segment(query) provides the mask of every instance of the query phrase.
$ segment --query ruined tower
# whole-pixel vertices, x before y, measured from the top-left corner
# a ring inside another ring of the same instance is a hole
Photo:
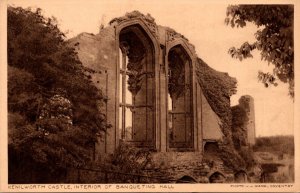
[[[246,125],[247,131],[247,141],[250,146],[254,145],[255,143],[255,121],[254,104],[254,98],[249,95],[243,95],[239,100],[239,105],[244,108],[246,112],[248,117],[248,121]]]

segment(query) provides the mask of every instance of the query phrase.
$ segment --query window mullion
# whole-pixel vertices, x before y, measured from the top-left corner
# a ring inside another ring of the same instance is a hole
[[[185,76],[184,81],[184,109],[185,115],[184,113],[185,121],[184,123],[185,127],[184,125],[185,131],[184,129],[185,135],[185,143],[190,142],[188,141],[187,132],[187,113],[186,115],[187,109],[187,95],[186,97],[187,93],[187,85],[186,87],[187,80],[188,78],[186,72],[187,72],[187,68],[186,70],[187,66],[185,62],[184,64],[184,78]]]
[[[126,54],[122,53],[122,65],[123,71],[125,68],[125,73],[122,73],[121,77],[122,79],[122,104],[125,104],[126,103],[125,92],[126,94],[125,88],[126,90],[126,85],[125,81],[126,75]],[[126,121],[125,112],[125,107],[126,106],[122,105],[122,139],[125,139],[125,119]]]

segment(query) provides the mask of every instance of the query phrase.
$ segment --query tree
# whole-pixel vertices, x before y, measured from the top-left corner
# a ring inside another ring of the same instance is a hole
[[[104,101],[101,91],[96,88],[85,73],[86,69],[82,65],[78,58],[74,48],[69,47],[64,38],[64,34],[59,29],[55,18],[45,18],[39,9],[34,10],[17,7],[8,7],[8,117],[9,121],[8,128],[9,168],[10,182],[23,182],[27,180],[32,183],[47,181],[45,175],[52,172],[68,168],[81,166],[91,161],[91,153],[98,134],[106,130],[105,117],[99,110]],[[28,171],[43,169],[44,173],[38,173],[44,175],[33,179],[26,178],[22,172],[26,167]],[[49,178],[51,183],[55,178]]]
[[[293,42],[294,14],[294,9],[293,5],[232,5],[227,7],[227,16],[225,20],[226,24],[232,27],[245,27],[247,22],[252,22],[259,28],[255,34],[256,41],[252,43],[245,42],[238,48],[233,47],[229,49],[229,53],[233,58],[237,58],[240,60],[247,58],[252,57],[251,52],[255,49],[259,50],[261,54],[261,59],[265,60],[274,65],[273,73],[266,73],[259,71],[258,74],[258,79],[264,83],[267,88],[270,85],[277,86],[276,79],[289,84],[289,95],[294,98],[294,46]]]

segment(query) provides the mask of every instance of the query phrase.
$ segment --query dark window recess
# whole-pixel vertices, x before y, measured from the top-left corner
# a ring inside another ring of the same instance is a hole
[[[169,148],[193,148],[193,124],[192,101],[192,86],[191,81],[192,74],[191,65],[191,61],[189,57],[181,45],[173,47],[169,52],[168,57],[168,106],[169,128]]]
[[[155,124],[154,115],[154,97],[154,81],[153,48],[152,43],[142,28],[137,25],[133,25],[123,29],[120,34],[119,67],[120,67],[119,90],[119,127],[121,139],[131,143],[139,147],[154,147],[155,138],[154,129]]]

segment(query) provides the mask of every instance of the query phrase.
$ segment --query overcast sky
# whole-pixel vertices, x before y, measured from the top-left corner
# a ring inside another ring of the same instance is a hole
[[[171,27],[189,39],[190,43],[194,44],[196,49],[197,55],[209,64],[213,68],[220,71],[227,72],[238,80],[238,93],[231,98],[231,105],[236,105],[240,96],[247,94],[253,96],[255,102],[256,132],[256,136],[281,135],[289,135],[293,134],[293,102],[288,95],[288,85],[279,82],[278,87],[273,87],[265,88],[262,83],[258,82],[257,77],[258,70],[271,72],[272,66],[260,60],[260,56],[259,52],[254,52],[254,58],[245,60],[242,62],[231,58],[227,52],[230,47],[241,45],[246,39],[250,43],[254,41],[254,34],[257,29],[253,24],[248,24],[244,29],[234,29],[224,24],[227,4],[215,4],[217,3],[204,4],[203,1],[141,1],[117,1],[113,0],[107,1],[78,1],[71,0],[61,1],[56,0],[48,1],[37,1],[9,0],[8,4],[25,7],[41,7],[45,16],[54,16],[58,19],[60,29],[64,32],[69,31],[66,37],[70,38],[75,36],[82,32],[85,32],[97,34],[101,23],[107,24],[114,17],[122,16],[127,12],[138,10],[145,14],[149,13],[154,17],[157,24]]]

